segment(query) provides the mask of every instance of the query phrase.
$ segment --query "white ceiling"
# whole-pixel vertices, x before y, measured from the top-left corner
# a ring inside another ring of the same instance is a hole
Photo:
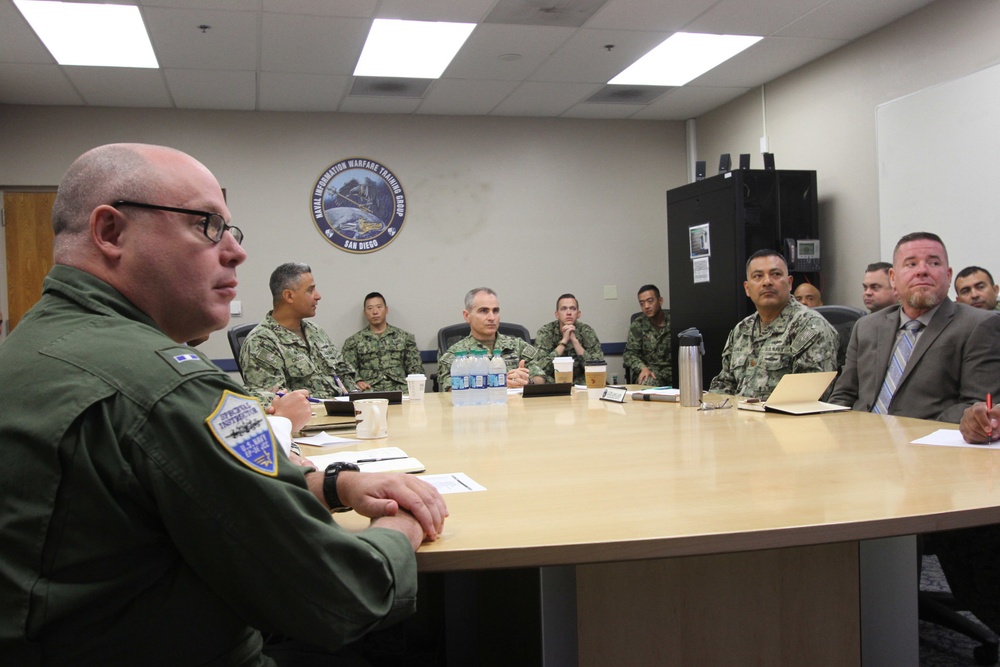
[[[926,5],[932,0],[563,0],[138,0],[161,70],[58,66],[10,0],[0,0],[0,104],[160,107],[164,108],[601,118],[681,120],[700,115]],[[356,80],[352,73],[373,18],[476,22],[477,27],[442,77],[436,81]],[[586,101],[605,89],[608,80],[673,33],[679,31],[765,35],[755,46],[683,87],[609,91],[613,104]],[[368,85],[366,94],[351,94],[356,82]],[[398,96],[415,83],[419,97]],[[635,96],[642,94],[651,101],[637,104]]]

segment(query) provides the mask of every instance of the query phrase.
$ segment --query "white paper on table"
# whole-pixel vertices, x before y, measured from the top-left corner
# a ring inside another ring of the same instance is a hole
[[[336,462],[349,462],[358,464],[362,472],[388,472],[411,473],[423,472],[426,468],[422,462],[415,458],[407,455],[403,450],[397,447],[386,447],[367,450],[355,451],[348,451],[318,455],[307,457],[321,470]]]
[[[966,442],[961,435],[960,431],[956,429],[940,429],[924,437],[915,440],[910,444],[918,444],[976,448],[987,449],[1000,449],[1000,442],[989,444],[971,444]]]
[[[295,443],[318,447],[332,447],[343,446],[353,444],[360,442],[359,440],[339,437],[330,435],[323,431],[315,435],[306,437],[300,437],[295,439]]]
[[[515,395],[522,394],[523,392],[523,387],[520,387],[516,388],[508,388],[507,391],[508,395]]]
[[[464,473],[461,472],[457,473],[426,475],[421,475],[420,479],[429,483],[437,489],[439,493],[443,494],[472,492],[477,491],[485,491],[486,488],[473,480]]]

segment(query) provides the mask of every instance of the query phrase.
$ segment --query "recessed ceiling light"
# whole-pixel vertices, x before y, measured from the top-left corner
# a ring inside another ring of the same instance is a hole
[[[354,72],[354,76],[366,76],[433,79],[439,78],[473,30],[476,24],[466,23],[434,22],[375,19]]]
[[[721,35],[694,33],[675,33],[608,82],[610,84],[674,86],[681,86],[729,59],[761,40],[761,36]]]
[[[138,8],[129,5],[73,3],[37,0],[14,0],[15,4],[58,63],[65,65],[147,68],[157,68],[158,64]]]

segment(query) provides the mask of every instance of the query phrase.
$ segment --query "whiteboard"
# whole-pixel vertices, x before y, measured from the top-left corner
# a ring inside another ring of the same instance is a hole
[[[877,144],[881,258],[891,262],[893,249],[900,236],[913,231],[927,231],[937,233],[945,243],[954,273],[969,265],[984,266],[1000,282],[1000,114],[1000,66],[994,66],[975,73],[877,106]]]

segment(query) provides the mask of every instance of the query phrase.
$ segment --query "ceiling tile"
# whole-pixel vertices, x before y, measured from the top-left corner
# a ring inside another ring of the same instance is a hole
[[[261,71],[348,75],[352,74],[372,22],[365,19],[351,19],[297,15],[264,14],[263,18],[261,56]]]
[[[809,39],[781,38],[769,38],[758,43],[712,70],[692,81],[689,85],[698,86],[754,86],[766,83],[844,45],[844,41]]]
[[[577,32],[558,49],[529,79],[535,81],[553,81],[605,83],[618,74],[669,36],[665,33],[584,29]]]
[[[574,30],[570,28],[556,27],[489,25],[479,25],[472,33],[444,73],[445,78],[522,80],[538,69],[541,64],[573,34]]]
[[[826,0],[721,0],[709,10],[685,27],[685,31],[712,33],[768,36],[778,31],[823,4]]]
[[[820,8],[796,21],[780,32],[780,36],[801,37],[821,37],[846,40],[856,39],[885,25],[904,14],[912,12],[926,4],[930,4],[931,0],[880,0],[876,3],[865,0],[831,0]]]
[[[260,110],[279,111],[335,111],[346,94],[353,77],[347,76],[265,72],[260,75],[258,106]]]
[[[221,109],[254,110],[256,106],[257,91],[255,71],[189,70],[168,69],[163,72],[176,107],[192,109]]]
[[[686,25],[713,6],[719,0],[688,0],[674,3],[661,0],[611,0],[584,26],[590,29],[638,30],[671,33],[684,29]]]
[[[146,22],[160,66],[166,69],[203,67],[210,64],[213,69],[255,71],[257,64],[258,15],[252,12],[166,9],[153,8],[146,10]],[[210,26],[203,30],[202,25]]]
[[[581,83],[526,82],[522,84],[495,109],[491,115],[529,116],[557,116],[588,97],[601,87],[600,85]]]
[[[150,69],[91,67],[64,67],[65,72],[90,106],[163,107],[174,107],[173,102],[168,93],[162,71]]]
[[[428,92],[418,110],[420,114],[469,115],[487,115],[510,94],[518,85],[516,81],[462,80],[449,79],[436,82]]]
[[[84,100],[58,65],[14,64],[0,63],[0,103],[38,105],[61,105],[74,106],[84,104]]]
[[[679,87],[672,90],[632,116],[635,120],[685,120],[698,117],[713,109],[737,98],[747,92],[748,88]]]

